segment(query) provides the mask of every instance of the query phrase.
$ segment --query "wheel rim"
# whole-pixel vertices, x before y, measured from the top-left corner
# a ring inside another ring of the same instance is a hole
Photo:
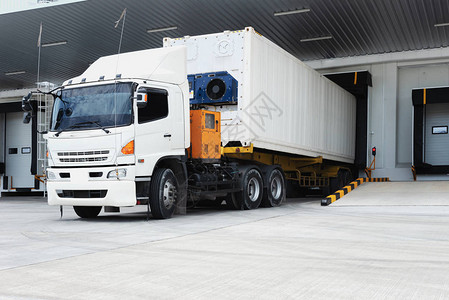
[[[275,176],[271,182],[270,191],[273,198],[274,199],[279,199],[282,193],[282,185],[280,177]]]
[[[248,186],[247,190],[248,194],[248,198],[249,198],[251,202],[255,202],[258,200],[260,193],[260,183],[257,179],[253,177],[248,182]]]
[[[167,180],[164,185],[163,194],[163,201],[164,205],[166,208],[170,208],[176,201],[176,187],[172,181],[171,180]]]

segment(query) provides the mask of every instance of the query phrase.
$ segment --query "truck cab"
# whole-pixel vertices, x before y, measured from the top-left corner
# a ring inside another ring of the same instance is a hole
[[[147,50],[101,58],[93,64],[80,76],[67,81],[56,91],[50,130],[47,135],[49,166],[47,173],[48,204],[53,205],[73,205],[77,214],[83,217],[96,216],[102,206],[109,207],[133,206],[142,202],[148,202],[148,191],[154,169],[158,166],[170,166],[176,181],[174,188],[179,189],[178,182],[183,180],[183,171],[180,162],[184,159],[190,140],[188,87],[185,63],[185,48],[181,46],[176,48]],[[176,199],[166,205],[172,211]]]

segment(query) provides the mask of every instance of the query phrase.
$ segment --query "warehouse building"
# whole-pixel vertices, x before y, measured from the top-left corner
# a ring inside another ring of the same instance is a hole
[[[412,165],[419,180],[435,179],[446,180],[449,172],[449,133],[449,44],[449,12],[446,1],[439,0],[421,1],[417,0],[401,1],[378,0],[348,1],[307,0],[301,1],[209,1],[103,0],[61,1],[37,1],[30,6],[11,8],[0,14],[1,33],[0,58],[0,192],[17,191],[44,190],[45,186],[41,180],[46,165],[45,142],[40,133],[48,128],[52,96],[35,97],[35,116],[30,123],[24,125],[20,100],[32,90],[50,90],[67,79],[79,75],[93,62],[101,56],[124,52],[161,47],[164,36],[172,38],[241,29],[250,25],[260,33],[355,95],[358,101],[356,163],[362,176],[364,167],[369,166],[373,158],[371,148],[377,148],[375,177],[388,177],[392,180],[413,180]],[[126,7],[125,25],[121,39],[121,27],[115,28],[115,24]]]

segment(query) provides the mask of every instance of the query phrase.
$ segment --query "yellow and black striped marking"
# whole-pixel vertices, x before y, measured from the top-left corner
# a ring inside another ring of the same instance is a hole
[[[390,181],[388,177],[384,178],[359,178],[348,185],[339,190],[323,199],[322,198],[321,205],[322,206],[327,206],[336,201],[356,188],[365,182],[385,182]]]

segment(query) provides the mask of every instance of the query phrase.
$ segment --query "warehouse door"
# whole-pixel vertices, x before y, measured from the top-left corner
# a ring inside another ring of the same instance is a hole
[[[18,112],[14,113],[6,113],[6,132],[5,175],[11,177],[11,188],[34,188],[34,176],[32,175],[30,170],[32,157],[31,151],[32,141],[32,127],[31,123],[25,125],[22,121],[23,117],[23,112]]]
[[[435,104],[426,105],[424,136],[425,139],[424,144],[425,150],[424,154],[425,160],[424,162],[435,166],[449,165],[449,135],[448,131],[449,121],[449,103],[437,103]]]

